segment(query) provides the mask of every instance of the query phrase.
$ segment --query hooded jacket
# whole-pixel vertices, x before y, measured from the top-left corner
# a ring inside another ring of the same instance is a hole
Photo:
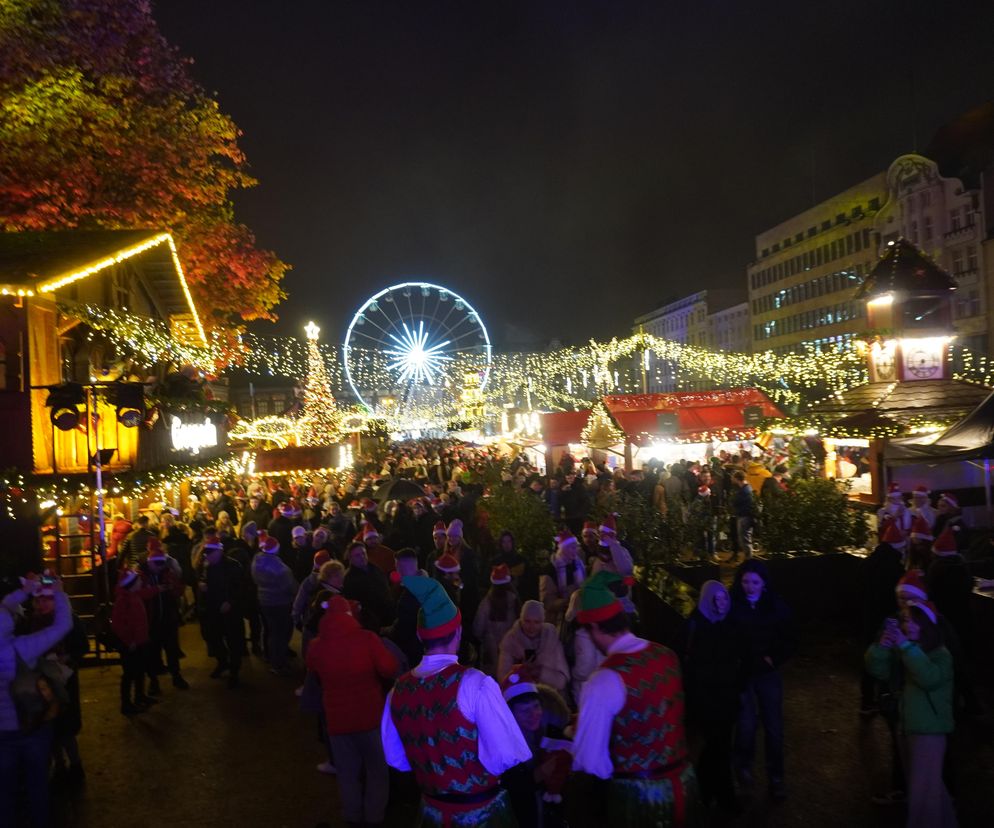
[[[384,682],[394,678],[399,671],[399,664],[376,634],[362,628],[357,620],[348,613],[333,609],[325,612],[320,622],[318,637],[310,643],[306,657],[307,668],[318,676],[322,690],[322,698],[329,735],[378,730],[385,702]]]

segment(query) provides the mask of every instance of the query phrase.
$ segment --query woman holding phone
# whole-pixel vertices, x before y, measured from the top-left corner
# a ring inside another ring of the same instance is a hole
[[[870,645],[866,653],[866,666],[870,673],[882,681],[891,680],[898,671],[904,675],[900,701],[900,717],[909,760],[907,780],[908,828],[953,828],[957,822],[951,799],[941,776],[947,737],[954,727],[953,712],[953,658],[943,643],[934,606],[928,602],[911,602],[903,609],[899,619],[888,619],[885,623],[879,641]]]

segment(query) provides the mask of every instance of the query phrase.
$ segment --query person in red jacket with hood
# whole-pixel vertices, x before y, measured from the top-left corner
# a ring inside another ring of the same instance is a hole
[[[119,576],[111,618],[111,628],[118,640],[121,658],[122,674],[120,686],[122,715],[132,715],[142,712],[143,706],[153,704],[156,700],[145,694],[144,678],[146,669],[150,636],[147,610],[145,603],[166,586],[145,587],[137,570],[123,569]],[[135,695],[132,701],[132,689]]]
[[[348,825],[376,826],[382,823],[388,795],[389,776],[380,736],[380,719],[385,702],[384,681],[391,680],[399,673],[399,663],[375,633],[362,628],[352,613],[352,604],[342,596],[333,596],[327,603],[326,611],[320,622],[318,637],[310,643],[306,657],[307,668],[319,677],[331,748],[337,773],[345,820]]]

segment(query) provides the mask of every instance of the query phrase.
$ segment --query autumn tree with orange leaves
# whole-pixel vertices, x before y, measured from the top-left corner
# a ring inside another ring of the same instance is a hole
[[[148,0],[1,0],[0,5],[0,230],[166,228],[174,233],[192,290],[206,320],[217,326],[229,326],[253,319],[273,318],[273,308],[284,296],[279,284],[288,266],[272,252],[259,248],[251,231],[234,219],[231,192],[257,183],[247,172],[236,125],[192,78],[189,63],[159,33]]]

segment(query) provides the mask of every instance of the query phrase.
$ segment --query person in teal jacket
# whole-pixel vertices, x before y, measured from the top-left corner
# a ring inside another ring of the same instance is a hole
[[[865,656],[868,671],[880,680],[894,682],[897,675],[903,684],[901,695],[901,722],[907,745],[909,762],[907,784],[908,828],[955,828],[957,822],[951,799],[943,781],[942,772],[947,736],[954,729],[953,708],[953,658],[942,642],[934,606],[926,602],[907,604],[899,619],[888,619],[878,642],[870,645]]]

